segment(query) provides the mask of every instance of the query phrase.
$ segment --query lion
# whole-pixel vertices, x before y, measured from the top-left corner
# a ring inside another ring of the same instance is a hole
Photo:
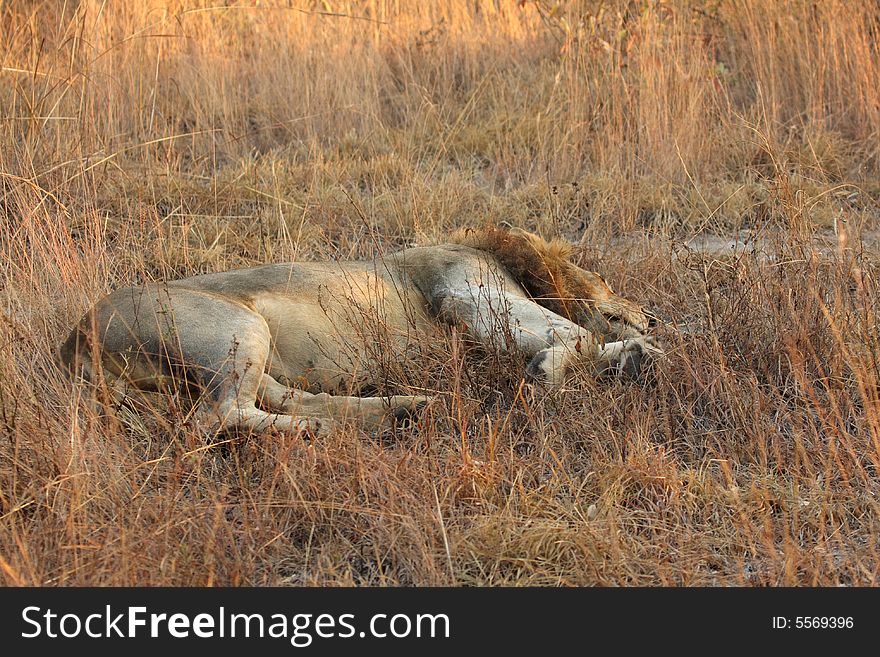
[[[572,264],[572,244],[507,227],[460,230],[447,243],[413,247],[368,261],[271,264],[119,289],[101,299],[73,329],[60,349],[61,359],[76,376],[147,391],[160,391],[181,383],[200,390],[199,403],[217,430],[238,428],[258,432],[273,430],[324,435],[341,421],[353,418],[369,428],[408,418],[431,399],[427,395],[351,396],[340,393],[370,387],[367,363],[375,349],[399,348],[401,352],[440,325],[455,325],[488,348],[523,352],[526,377],[558,387],[574,364],[584,362],[598,374],[612,372],[638,374],[647,359],[659,357],[664,352],[651,332],[657,321],[638,304],[616,295],[601,276]],[[371,322],[382,328],[383,341],[371,340],[362,328]]]

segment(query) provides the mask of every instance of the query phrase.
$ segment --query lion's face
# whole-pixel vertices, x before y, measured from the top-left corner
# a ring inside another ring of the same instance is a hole
[[[571,263],[566,272],[568,287],[577,293],[571,310],[572,320],[583,327],[601,334],[607,341],[613,341],[648,336],[656,323],[656,319],[646,313],[640,305],[615,294],[605,280],[598,274],[584,270]]]

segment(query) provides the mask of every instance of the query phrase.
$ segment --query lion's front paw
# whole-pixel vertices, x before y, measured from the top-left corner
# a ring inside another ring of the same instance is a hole
[[[653,363],[663,357],[664,352],[655,339],[651,337],[644,337],[626,340],[618,362],[618,370],[633,378],[637,378]]]
[[[531,379],[545,382],[551,385],[559,385],[564,381],[565,368],[565,361],[566,351],[557,346],[544,349],[535,354],[526,367],[526,375]]]
[[[311,438],[322,438],[328,436],[332,431],[334,426],[334,422],[327,418],[310,417],[306,418],[297,418],[294,422],[295,431],[304,437]]]
[[[401,396],[392,397],[388,414],[394,427],[399,428],[408,428],[414,426],[422,411],[432,398],[430,397],[417,395],[411,396]]]

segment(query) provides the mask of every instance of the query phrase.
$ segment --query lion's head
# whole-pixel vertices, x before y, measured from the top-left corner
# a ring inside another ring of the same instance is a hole
[[[451,241],[492,253],[537,303],[610,341],[645,336],[657,321],[639,305],[615,294],[602,275],[582,269],[572,262],[573,248],[571,244],[559,239],[548,240],[522,229],[505,227],[490,227],[477,230],[469,229],[457,232]]]

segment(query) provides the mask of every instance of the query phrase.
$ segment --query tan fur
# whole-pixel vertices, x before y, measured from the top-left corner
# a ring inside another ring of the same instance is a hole
[[[446,244],[413,248],[366,262],[297,263],[269,265],[117,290],[98,302],[71,333],[60,352],[70,369],[87,377],[104,376],[144,389],[158,389],[174,380],[201,389],[216,426],[323,432],[347,416],[375,426],[410,413],[428,400],[423,396],[364,397],[340,396],[341,391],[368,387],[377,349],[399,351],[401,357],[443,323],[461,324],[478,340],[493,348],[507,348],[498,335],[510,335],[517,348],[531,358],[526,373],[557,385],[575,360],[592,363],[596,371],[617,370],[638,371],[644,356],[662,353],[647,333],[649,318],[638,305],[615,295],[602,277],[571,264],[572,246],[560,240],[547,240],[518,229],[492,228],[459,232]]]

